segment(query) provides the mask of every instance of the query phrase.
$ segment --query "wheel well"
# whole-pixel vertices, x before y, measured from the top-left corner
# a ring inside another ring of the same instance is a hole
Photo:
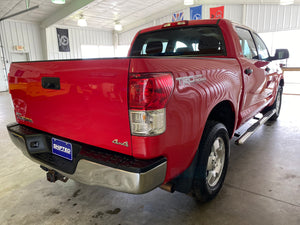
[[[232,106],[231,102],[227,101],[223,101],[215,106],[209,115],[208,120],[212,120],[220,122],[224,124],[228,131],[229,135],[230,138],[233,134],[235,122],[235,113]]]

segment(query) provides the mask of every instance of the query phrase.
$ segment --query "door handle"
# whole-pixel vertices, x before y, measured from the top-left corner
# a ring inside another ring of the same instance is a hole
[[[248,68],[244,70],[244,72],[245,74],[250,75],[253,73],[253,69]]]

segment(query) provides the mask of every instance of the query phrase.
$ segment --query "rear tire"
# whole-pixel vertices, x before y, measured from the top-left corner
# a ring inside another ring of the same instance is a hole
[[[223,184],[225,177],[228,165],[229,149],[229,137],[228,132],[225,126],[221,123],[214,121],[207,121],[198,150],[199,152],[199,156],[194,178],[192,190],[193,196],[200,202],[206,202],[213,199],[217,195],[221,188]]]

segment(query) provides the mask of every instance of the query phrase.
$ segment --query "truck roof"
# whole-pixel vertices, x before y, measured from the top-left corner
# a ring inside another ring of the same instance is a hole
[[[165,28],[190,26],[203,25],[216,25],[224,23],[228,25],[230,24],[233,25],[245,28],[249,30],[253,31],[252,29],[248,27],[231,21],[227,19],[203,19],[201,20],[186,20],[174,22],[165,23],[160,25],[155,26],[143,29],[138,32],[138,34],[149,32],[157,30],[160,30]]]
[[[166,23],[159,25],[143,29],[138,32],[138,33],[142,33],[149,32],[166,28],[173,27],[186,26],[205,25],[216,25],[223,21],[227,23],[231,23],[232,22],[226,19],[204,19],[202,20],[188,20],[173,22]]]

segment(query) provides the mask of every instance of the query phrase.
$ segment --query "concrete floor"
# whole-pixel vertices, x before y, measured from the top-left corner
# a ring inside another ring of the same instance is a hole
[[[86,224],[90,225],[111,224],[119,225],[135,224],[205,224],[240,225],[267,224],[300,225],[300,109],[299,105],[300,96],[284,95],[281,115],[278,121],[271,125],[265,125],[242,146],[235,146],[232,140],[230,164],[224,187],[214,201],[200,206],[191,197],[178,193],[171,194],[159,189],[143,195],[133,195],[120,193],[102,188],[84,185],[70,180],[66,184],[59,182],[54,184],[46,181],[45,174],[38,165],[28,160],[10,141],[5,127],[7,123],[14,121],[13,113],[8,93],[0,93],[0,221],[0,225],[11,224],[15,225],[28,224],[58,224]]]

